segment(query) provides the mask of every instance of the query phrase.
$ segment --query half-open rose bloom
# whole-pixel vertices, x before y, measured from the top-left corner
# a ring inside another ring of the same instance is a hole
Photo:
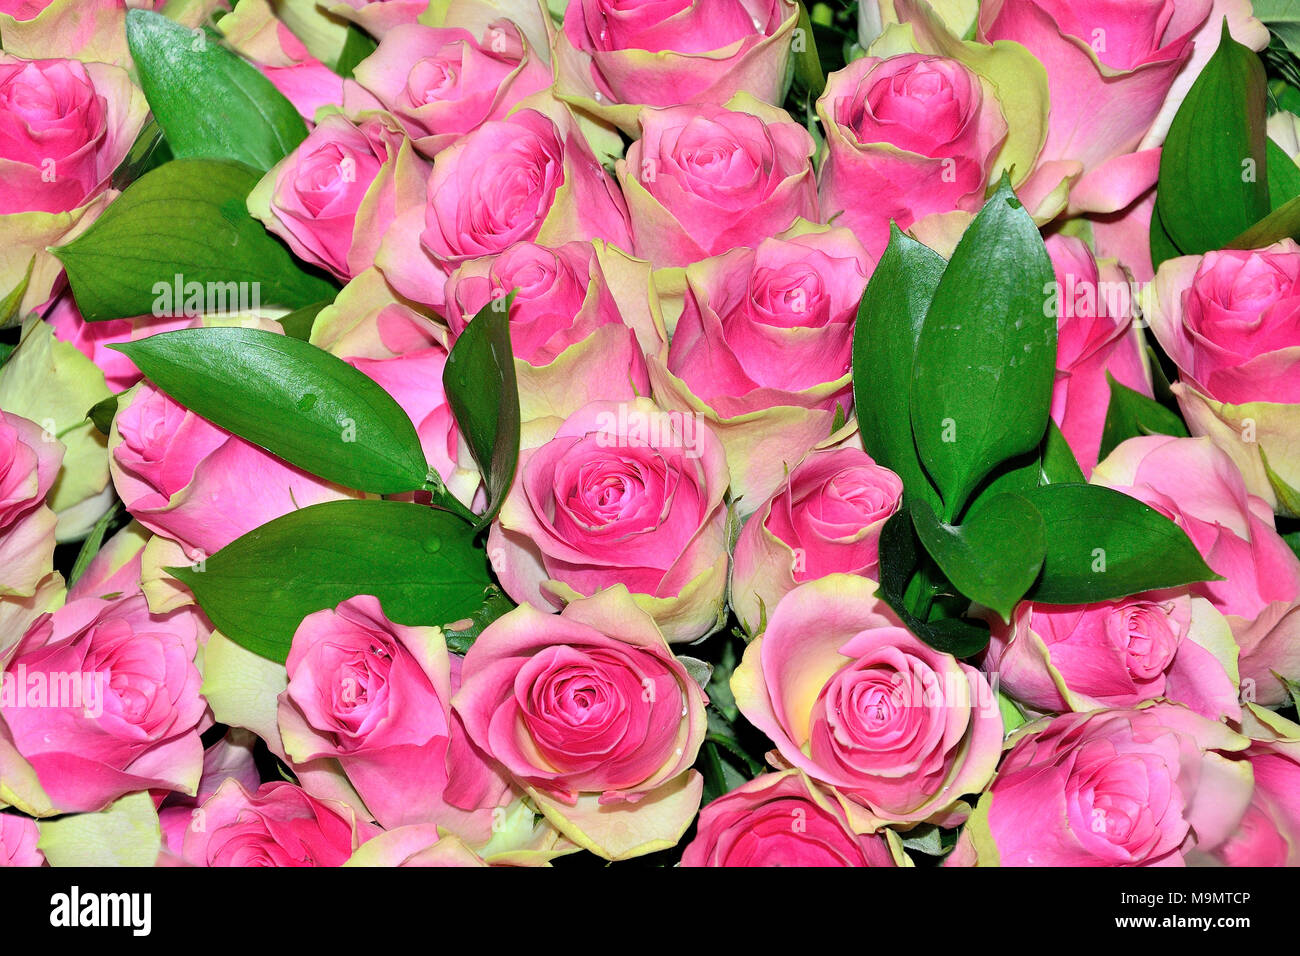
[[[568,417],[548,443],[521,452],[516,480],[489,535],[488,550],[504,590],[515,600],[550,612],[577,598],[625,584],[636,602],[652,615],[670,642],[691,641],[716,628],[723,607],[727,568],[725,493],[729,480],[722,446],[708,429],[689,416],[665,412],[646,398],[631,403],[595,402]]]
[[[595,158],[571,114],[557,109],[554,118],[534,108],[520,108],[501,121],[489,121],[438,152],[428,184],[427,202],[401,211],[382,243],[377,263],[390,284],[404,297],[442,309],[446,277],[464,261],[502,252],[520,240],[552,246],[575,240],[604,239],[623,248],[631,248],[626,206],[618,189]]]
[[[335,757],[376,821],[386,828],[429,822],[439,823],[470,839],[489,835],[491,820],[480,821],[482,834],[467,834],[467,814],[447,803],[447,791],[454,775],[458,793],[491,789],[486,763],[474,755],[451,716],[452,666],[441,631],[434,627],[408,627],[391,622],[374,596],[357,596],[335,607],[306,616],[296,632],[287,658],[288,686],[279,699],[278,722],[286,753],[296,763]]]
[[[719,797],[702,809],[695,839],[683,849],[681,867],[887,867],[897,865],[884,835],[855,833],[843,798],[833,790],[819,786],[798,770],[764,774]]]
[[[836,574],[801,585],[786,595],[770,614],[765,632],[748,645],[730,683],[740,712],[773,741],[783,762],[840,791],[856,808],[855,827],[860,833],[889,822],[959,824],[969,808],[958,798],[982,790],[996,767],[1002,739],[1002,720],[988,682],[978,670],[932,648],[910,633],[887,605],[876,596],[877,583],[855,576]]]
[[[480,310],[516,291],[508,312],[523,422],[549,416],[562,418],[594,400],[629,400],[651,392],[644,351],[657,351],[666,340],[648,264],[634,259],[605,243],[570,242],[553,249],[532,243],[517,243],[500,255],[467,261],[452,274],[446,285],[447,322],[457,337]]]
[[[8,802],[39,813],[99,810],[125,794],[144,789],[196,791],[204,757],[197,727],[206,707],[199,693],[200,676],[194,662],[198,644],[197,615],[191,608],[154,616],[142,595],[136,594],[113,600],[82,598],[36,620],[16,647],[0,680],[0,774],[9,786],[21,786],[26,772],[34,772],[41,791]],[[47,797],[49,806],[31,806]]]
[[[56,517],[44,501],[57,477],[64,454],[64,446],[45,434],[40,426],[26,418],[0,411],[0,594],[32,595],[39,583],[52,569]]]
[[[343,490],[287,464],[258,447],[219,428],[186,409],[145,380],[120,401],[110,437],[110,468],[115,488],[129,512],[147,528],[178,542],[192,560],[212,555],[238,536],[290,511],[347,496]]]
[[[787,0],[656,0],[628,3],[617,0],[574,0],[565,8],[563,29],[555,39],[557,90],[561,96],[579,98],[585,110],[615,104],[674,106],[685,103],[720,105],[741,91],[766,102],[778,103],[783,95],[798,14],[797,5]],[[636,110],[602,109],[602,113],[631,132]]]
[[[1135,322],[1135,306],[1128,277],[1114,262],[1098,262],[1082,239],[1057,234],[1047,238],[1046,247],[1054,267],[1056,286],[1052,303],[1057,320],[1058,344],[1051,414],[1087,477],[1097,461],[1110,394],[1108,375],[1126,387],[1150,397],[1153,393],[1140,327]]]
[[[385,35],[375,52],[358,64],[353,75],[362,88],[402,123],[417,149],[431,158],[461,135],[491,120],[502,120],[519,100],[549,87],[552,81],[549,67],[529,49],[518,27],[506,19],[492,24],[479,39],[461,27],[440,29],[414,24],[395,27]],[[345,102],[350,108],[353,100],[363,102],[350,87]]]
[[[1255,785],[1250,805],[1236,831],[1213,852],[1218,862],[1228,866],[1300,866],[1300,726],[1276,713],[1252,705],[1243,723],[1243,732],[1252,737],[1251,747],[1241,756],[1250,763]]]
[[[30,266],[33,272],[21,302],[21,312],[38,308],[49,299],[63,266],[45,251],[70,239],[79,226],[90,221],[108,199],[111,175],[127,154],[149,113],[146,101],[125,70],[106,63],[59,59],[23,59],[0,51],[0,226],[6,238],[7,253],[0,266],[0,288],[15,289],[25,280]]]
[[[1041,713],[1134,706],[1143,701],[1164,697],[1185,704],[1208,719],[1241,719],[1237,682],[1237,648],[1226,619],[1202,597],[1191,597],[1185,589],[1152,592],[1095,604],[1078,606],[1018,604],[1010,624],[994,619],[990,646],[981,664],[988,674],[999,676],[1001,691]]]
[[[766,500],[807,452],[830,435],[838,413],[847,416],[852,404],[850,365],[853,325],[859,300],[874,264],[856,238],[844,228],[819,229],[802,224],[781,238],[763,238],[755,249],[738,249],[687,267],[685,301],[668,350],[649,359],[656,398],[666,407],[702,416],[724,442],[733,479],[733,496],[744,514]]]
[[[45,856],[38,848],[39,833],[37,822],[31,818],[11,813],[0,813],[0,867],[39,867],[45,863]]]
[[[752,246],[792,226],[797,219],[818,220],[816,188],[811,159],[816,147],[807,130],[782,110],[741,94],[722,106],[689,105],[643,110],[639,119],[641,135],[615,167],[631,215],[633,251],[661,268],[681,266],[743,246]]]
[[[1284,701],[1287,691],[1276,675],[1294,679],[1300,675],[1300,560],[1275,530],[1273,515],[1266,502],[1248,492],[1241,475],[1231,460],[1207,438],[1151,436],[1129,439],[1114,450],[1096,469],[1092,480],[1136,497],[1173,520],[1185,531],[1210,568],[1225,580],[1196,583],[1190,592],[1206,597],[1227,619],[1240,649],[1239,663],[1243,698],[1273,707]]]
[[[972,844],[980,866],[1181,866],[1190,851],[1211,851],[1235,832],[1251,800],[1252,777],[1249,763],[1225,756],[1245,749],[1250,741],[1219,722],[1209,721],[1180,705],[1159,703],[1139,709],[1101,710],[1038,721],[1016,732],[1009,740],[1010,750],[968,825],[964,839]]]
[[[902,54],[885,59],[865,57],[830,75],[816,107],[827,138],[827,154],[819,174],[820,207],[823,220],[851,229],[877,259],[888,244],[891,219],[903,230],[926,216],[960,210],[974,213],[982,206],[996,157],[1007,135],[1007,124],[992,85],[955,59],[919,54]]]
[[[429,169],[414,153],[397,124],[385,114],[369,113],[356,125],[338,113],[326,116],[294,151],[269,171],[249,196],[249,210],[274,233],[284,239],[298,257],[326,269],[345,281],[373,265],[380,240],[398,212],[422,203]]]
[[[172,792],[166,795],[158,807],[158,819],[166,852],[177,858],[183,856],[183,842],[187,829],[196,822],[195,811],[214,794],[227,779],[235,779],[248,790],[255,791],[261,783],[254,754],[257,737],[244,729],[230,729],[227,734],[205,749],[200,780],[195,794],[191,796]]]
[[[1143,302],[1154,334],[1179,369],[1181,379],[1173,387],[1192,434],[1207,435],[1238,465],[1251,492],[1269,502],[1278,513],[1300,516],[1300,367],[1300,246],[1288,238],[1261,250],[1226,250],[1172,259],[1163,263]]]
[[[340,802],[315,798],[296,785],[281,781],[264,783],[252,794],[233,778],[228,780],[197,810],[183,841],[183,857],[190,865],[233,867],[258,866],[280,867],[341,866],[366,838],[377,832],[373,826],[359,822],[351,808]]]
[[[750,634],[760,631],[760,622],[771,613],[782,597],[799,584],[835,573],[856,574],[879,580],[879,536],[885,522],[902,506],[902,480],[855,447],[814,451],[792,470],[783,486],[748,519],[734,548],[730,592],[731,607]]]
[[[560,615],[546,614],[524,604],[490,624],[465,656],[462,686],[452,701],[474,743],[496,760],[531,794],[539,809],[567,838],[608,859],[620,859],[674,846],[695,815],[702,791],[702,777],[690,769],[705,735],[707,698],[673,653],[653,619],[637,606],[625,587],[616,586],[592,598],[571,602]]]

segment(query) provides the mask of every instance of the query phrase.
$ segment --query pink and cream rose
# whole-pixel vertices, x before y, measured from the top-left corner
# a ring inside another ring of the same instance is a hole
[[[0,867],[39,867],[45,864],[44,854],[38,849],[39,832],[37,821],[31,818],[11,813],[0,813]]]
[[[53,570],[56,516],[44,502],[58,475],[64,455],[64,447],[37,424],[25,418],[0,410],[0,594],[33,595],[40,581]]]

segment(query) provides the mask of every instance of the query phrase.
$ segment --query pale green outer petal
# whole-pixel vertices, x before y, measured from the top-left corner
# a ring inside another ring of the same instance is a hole
[[[273,752],[284,754],[277,719],[278,697],[287,687],[288,680],[285,666],[261,656],[235,643],[218,631],[214,631],[207,642],[204,660],[202,692],[218,722],[251,730],[264,740]]]
[[[242,55],[264,66],[277,67],[290,67],[295,62],[285,51],[278,37],[278,22],[268,0],[243,0],[232,11],[224,15],[217,23],[217,28],[233,48]]]
[[[976,866],[1000,866],[999,852],[989,826],[989,814],[994,795],[991,791],[986,791],[980,798],[966,825],[963,835],[969,838],[976,854]]]
[[[479,37],[492,22],[502,17],[516,23],[532,49],[543,57],[547,56],[553,45],[552,40],[555,33],[545,3],[540,0],[431,0],[426,10],[418,18],[418,23],[433,27],[460,27]]]
[[[33,596],[0,595],[0,673],[4,669],[8,655],[17,645],[31,624],[44,613],[56,610],[65,603],[67,593],[64,580],[59,572],[52,571],[38,583]]]
[[[0,408],[33,421],[66,445],[63,465],[46,502],[61,516],[56,538],[62,541],[83,536],[100,514],[90,515],[74,511],[75,525],[65,521],[61,513],[105,491],[109,484],[107,440],[85,416],[93,406],[110,395],[103,373],[73,345],[55,340],[53,327],[33,317],[24,323],[20,344],[0,371]]]
[[[94,21],[87,23],[88,5],[84,0],[54,0],[33,19],[21,21],[8,14],[0,13],[0,35],[4,36],[4,52],[27,59],[68,57],[88,62],[97,61],[128,67],[130,60],[125,34],[125,10],[119,6],[93,10]]]
[[[157,860],[162,846],[162,836],[152,798],[147,791],[140,791],[121,798],[102,811],[69,815],[41,822],[38,846],[52,866],[153,866]]]
[[[160,535],[154,535],[146,542],[141,558],[141,587],[152,613],[161,614],[195,603],[192,592],[183,584],[166,572],[164,568],[190,565],[197,561],[198,555],[192,557],[186,554],[178,542]]]
[[[307,48],[311,55],[326,63],[335,63],[347,39],[348,23],[338,18],[328,15],[316,0],[277,0],[273,7],[279,18],[285,25]]]
[[[634,802],[599,804],[599,794],[579,794],[576,804],[571,806],[530,788],[529,793],[540,811],[567,837],[582,847],[610,861],[622,860],[669,848],[677,844],[697,813],[702,796],[703,776],[691,769]]]
[[[1204,597],[1191,596],[1191,620],[1187,639],[1206,649],[1223,667],[1234,687],[1240,685],[1239,659],[1240,650],[1227,618],[1222,614]]]

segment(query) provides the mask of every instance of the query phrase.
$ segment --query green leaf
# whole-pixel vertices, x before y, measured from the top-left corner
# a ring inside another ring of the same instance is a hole
[[[1295,0],[1252,0],[1252,14],[1265,24],[1273,34],[1279,37],[1293,54],[1300,56],[1300,3]]]
[[[1028,594],[1034,602],[1049,604],[1083,604],[1116,599],[1141,592],[1219,579],[1206,565],[1193,543],[1176,524],[1141,501],[1109,488],[1085,484],[1063,483],[1045,485],[1026,496],[1042,517],[1046,530],[1047,549],[1042,576]]]
[[[354,24],[349,24],[344,43],[337,60],[332,67],[333,71],[344,78],[351,78],[357,65],[377,49],[377,42],[366,32]]]
[[[502,591],[499,587],[492,585],[486,589],[480,607],[466,619],[468,625],[446,630],[444,635],[448,649],[451,653],[465,654],[489,624],[517,607]],[[461,624],[465,622],[451,622]]]
[[[825,90],[826,80],[818,50],[816,38],[806,5],[800,0],[799,5],[799,19],[792,38],[794,82],[814,100]]]
[[[146,98],[174,156],[235,159],[265,172],[292,151],[307,135],[306,124],[294,106],[260,72],[201,30],[191,30],[151,10],[131,9],[126,16],[126,37]]]
[[[33,256],[26,268],[23,279],[0,300],[0,329],[20,318],[18,314],[20,306],[28,288],[35,264],[35,256]]]
[[[298,339],[255,328],[215,327],[177,330],[110,347],[127,354],[151,381],[187,408],[306,471],[349,488],[381,494],[408,492],[421,488],[429,473],[415,428],[404,410],[373,380],[335,356]]]
[[[1231,240],[1225,247],[1235,249],[1256,249],[1265,247],[1284,238],[1300,236],[1300,196],[1275,209],[1262,219]]]
[[[86,416],[100,433],[104,435],[110,435],[113,419],[118,409],[118,394],[113,394],[97,403],[88,411]]]
[[[1271,210],[1275,210],[1300,195],[1300,167],[1279,145],[1269,138],[1266,142],[1267,170],[1268,186]]]
[[[1098,460],[1106,458],[1121,442],[1133,437],[1158,434],[1186,437],[1188,432],[1182,420],[1174,413],[1157,402],[1119,383],[1107,371],[1107,379],[1110,386],[1110,398],[1104,425]]]
[[[949,580],[968,598],[995,611],[1007,622],[1016,604],[1030,588],[1042,567],[1046,549],[1044,521],[1026,498],[1013,494],[1001,494],[978,503],[959,527],[942,523],[926,503],[919,500],[912,503],[913,524],[922,543]]]
[[[484,528],[496,516],[513,482],[518,461],[520,442],[520,407],[509,328],[509,309],[515,295],[512,291],[507,297],[490,302],[471,321],[457,339],[448,357],[443,376],[444,391],[458,425],[483,476],[488,496],[487,508],[475,527]]]
[[[936,252],[905,235],[892,223],[890,241],[867,285],[859,305],[853,340],[853,380],[855,413],[865,450],[877,463],[901,476],[908,497],[921,497],[937,507],[938,495],[921,467],[911,427],[909,396],[916,349],[925,315],[947,264]]]
[[[1153,268],[1157,269],[1164,261],[1182,256],[1184,253],[1177,246],[1166,230],[1160,216],[1160,211],[1157,205],[1153,210],[1149,235]]]
[[[243,535],[198,566],[167,569],[189,587],[215,627],[233,641],[258,654],[283,663],[295,632],[305,615],[335,606],[356,594],[378,597],[388,618],[399,624],[445,626],[478,613],[492,584],[485,553],[473,544],[474,533],[467,524],[447,513],[416,504],[382,500],[338,500],[293,511]]]
[[[1074,454],[1056,423],[1049,419],[1047,433],[1044,442],[1041,464],[1042,479],[1044,483],[1082,482],[1086,479]]]
[[[67,579],[68,586],[72,587],[81,576],[99,551],[108,529],[116,519],[121,507],[121,502],[115,499],[111,506],[95,524],[83,542]]]
[[[1046,428],[1055,373],[1056,323],[1044,303],[1055,287],[1054,272],[1037,228],[1016,197],[1006,177],[962,237],[936,290],[920,333],[911,387],[911,419],[921,460],[942,495],[944,519],[954,520],[979,482],[1003,461],[1037,448]]]
[[[323,300],[301,308],[283,316],[278,320],[286,335],[305,342],[308,341],[317,315],[327,307],[333,304],[333,298]]]
[[[1161,154],[1156,206],[1163,227],[1183,254],[1198,254],[1224,247],[1270,212],[1265,140],[1266,77],[1257,54],[1231,38],[1225,17],[1218,48],[1194,82],[1172,122]]]
[[[88,321],[185,312],[186,303],[173,301],[179,276],[183,300],[195,291],[202,292],[205,312],[226,312],[243,300],[294,308],[335,296],[336,286],[304,270],[244,207],[246,198],[259,177],[250,167],[228,160],[182,159],[167,163],[133,183],[79,238],[52,251],[65,265],[79,309]]]

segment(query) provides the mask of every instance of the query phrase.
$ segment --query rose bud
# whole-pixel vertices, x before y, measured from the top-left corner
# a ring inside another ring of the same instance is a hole
[[[284,239],[297,256],[328,270],[345,281],[372,266],[382,237],[398,212],[421,202],[429,165],[417,157],[395,122],[384,114],[367,114],[357,126],[337,113],[324,118],[299,146],[262,178],[249,197],[249,210],[274,233]]]
[[[395,290],[408,299],[443,309],[446,278],[464,261],[502,252],[520,240],[554,247],[575,240],[604,239],[623,248],[631,248],[626,208],[617,187],[597,162],[570,113],[557,108],[554,118],[534,108],[523,108],[498,121],[489,121],[439,152],[428,183],[427,202],[402,208],[380,247],[377,264]]]
[[[1172,387],[1192,434],[1208,436],[1231,458],[1245,477],[1248,491],[1269,503],[1277,513],[1300,517],[1300,355],[1300,246],[1288,238],[1259,251],[1222,250],[1163,262],[1153,284],[1147,287],[1143,306],[1157,340],[1179,369],[1179,381]]]
[[[637,604],[652,615],[670,642],[692,641],[715,629],[723,608],[727,565],[725,530],[727,512],[723,500],[728,481],[723,451],[715,436],[691,417],[664,412],[647,399],[624,403],[595,402],[568,417],[548,443],[521,451],[516,480],[489,535],[488,552],[503,587],[513,600],[552,612],[572,600],[625,584]]]
[[[1182,866],[1190,850],[1210,851],[1235,832],[1252,797],[1250,764],[1223,755],[1247,748],[1248,739],[1175,703],[1158,703],[1141,709],[1101,710],[1046,719],[1026,726],[1009,737],[1010,751],[967,826],[956,857],[967,862],[973,854],[980,866]]]
[[[801,583],[836,573],[856,574],[874,580],[879,580],[879,535],[886,521],[902,507],[902,480],[855,447],[813,451],[792,470],[783,486],[748,519],[734,548],[730,593],[731,604],[746,631],[754,635],[784,595]]]
[[[59,472],[64,455],[64,447],[34,422],[0,410],[0,594],[27,596],[34,594],[40,581],[53,570],[56,516],[44,502]]]
[[[589,599],[574,600],[557,616],[522,605],[490,624],[466,655],[462,686],[452,701],[474,743],[500,763],[528,791],[540,811],[570,840],[610,860],[622,859],[673,846],[696,815],[702,790],[702,778],[691,768],[704,737],[706,697],[675,656],[651,617],[640,609],[623,586],[617,586]]]
[[[565,8],[563,28],[555,39],[556,91],[633,132],[636,110],[609,108],[609,104],[638,104],[667,107],[687,103],[719,106],[741,91],[772,104],[782,101],[798,17],[798,6],[788,0],[663,0],[648,3],[622,4],[606,0],[574,0]]]
[[[643,349],[658,351],[666,340],[648,264],[634,259],[606,243],[572,242],[553,249],[531,243],[517,243],[500,255],[467,261],[452,274],[446,286],[447,318],[453,335],[458,336],[481,309],[515,291],[509,314],[523,422],[542,417],[564,417],[595,400],[632,400],[651,391]]]
[[[860,808],[858,830],[890,823],[959,824],[969,809],[959,797],[982,790],[995,769],[1002,739],[1002,721],[989,684],[978,670],[926,645],[904,627],[892,610],[876,596],[876,583],[856,576],[836,574],[796,587],[770,612],[765,633],[749,644],[730,682],[739,711],[774,742],[781,761],[836,789]]]
[[[233,867],[262,866],[342,866],[365,839],[377,832],[374,827],[358,821],[352,809],[339,801],[317,799],[296,785],[282,781],[265,783],[251,793],[233,777],[222,784],[220,788],[196,810],[183,842],[183,857],[189,865]]]
[[[267,452],[197,416],[145,381],[123,396],[109,436],[110,468],[117,492],[129,512],[144,526],[181,544],[190,560],[203,560],[243,534],[289,512],[321,502],[349,496],[347,492],[286,463]]]
[[[458,137],[491,120],[502,120],[519,101],[552,85],[551,71],[529,48],[515,23],[500,19],[486,30],[481,41],[461,27],[439,29],[418,25],[400,25],[386,34],[375,51],[355,68],[355,78],[377,105],[389,111],[401,122],[414,145],[424,155],[432,157]],[[347,102],[364,103],[364,98],[349,88]]]
[[[615,168],[631,214],[633,251],[661,268],[681,266],[742,246],[751,246],[792,226],[797,219],[818,220],[816,188],[810,159],[816,148],[807,131],[783,111],[743,95],[728,102],[727,107],[693,105],[644,110],[640,115],[641,136]]]
[[[36,620],[17,645],[0,680],[0,775],[21,788],[23,780],[35,788],[20,801],[7,792],[6,800],[34,814],[98,811],[123,795],[143,789],[196,791],[203,757],[198,728],[206,706],[199,693],[200,675],[193,662],[198,648],[198,616],[191,608],[162,615],[151,614],[144,597],[136,594],[113,600],[82,598]]]
[[[1226,619],[1202,597],[1191,597],[1185,589],[1153,592],[1082,606],[1018,604],[1010,624],[992,620],[992,638],[981,666],[992,677],[997,674],[1001,691],[1038,712],[1084,711],[1105,707],[1131,707],[1147,700],[1165,698],[1182,703],[1209,719],[1241,719],[1236,673],[1237,648]]]
[[[898,865],[885,835],[859,834],[853,828],[854,809],[832,789],[820,787],[798,770],[764,774],[719,797],[702,809],[695,839],[685,847],[680,864],[684,867],[888,867]]]
[[[790,469],[831,434],[837,415],[845,417],[853,405],[850,372],[852,333],[858,304],[874,263],[848,230],[802,226],[781,238],[765,238],[753,249],[740,249],[687,267],[684,305],[667,352],[650,358],[651,380],[657,400],[667,408],[702,416],[723,442],[733,478],[733,493],[742,514],[753,510],[774,493]]]
[[[1175,522],[1187,534],[1211,570],[1225,579],[1192,584],[1190,593],[1205,597],[1226,617],[1239,649],[1242,698],[1273,707],[1284,701],[1287,691],[1278,677],[1300,678],[1300,560],[1275,530],[1272,512],[1263,500],[1248,493],[1241,474],[1226,455],[1206,438],[1175,438],[1155,435],[1130,439],[1116,448],[1096,469],[1092,480],[1141,500]]]
[[[975,213],[982,205],[997,155],[1007,135],[1007,124],[992,85],[957,60],[921,54],[903,54],[885,59],[865,57],[830,75],[817,107],[827,139],[827,154],[818,176],[822,219],[852,230],[876,259],[888,245],[890,221],[905,229],[927,216],[960,210]]]

